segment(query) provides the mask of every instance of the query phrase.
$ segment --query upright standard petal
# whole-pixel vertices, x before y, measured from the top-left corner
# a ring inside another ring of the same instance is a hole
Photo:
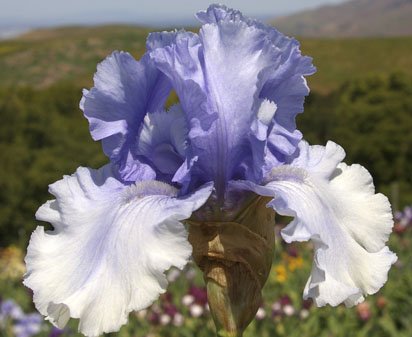
[[[294,153],[301,138],[301,133],[295,130],[294,118],[302,109],[303,100],[309,91],[303,76],[315,72],[310,59],[301,55],[297,41],[286,37],[274,29],[242,16],[240,12],[232,10],[220,5],[212,5],[208,10],[197,15],[203,25],[198,36],[191,33],[171,33],[162,37],[166,47],[158,47],[158,43],[150,43],[154,50],[150,54],[155,63],[171,80],[181,101],[184,112],[188,115],[192,155],[196,159],[192,176],[201,175],[207,180],[214,179],[218,194],[223,194],[228,180],[236,178],[245,178],[260,181],[267,167],[277,164]],[[266,102],[275,106],[277,110],[265,115],[265,126],[261,127],[259,112]],[[212,117],[213,124],[201,122],[207,117]],[[298,108],[296,101],[302,103]]]
[[[320,307],[326,304],[337,305],[343,302],[350,307],[364,300],[364,295],[376,293],[387,280],[387,273],[397,257],[385,245],[393,225],[390,203],[384,195],[376,194],[371,176],[366,169],[359,165],[348,166],[341,162],[345,154],[342,148],[330,141],[325,147],[317,146],[311,147],[303,141],[299,147],[299,155],[288,165],[280,166],[272,170],[266,185],[259,186],[249,182],[234,182],[235,187],[252,190],[261,195],[275,197],[268,205],[274,208],[278,213],[296,218],[281,233],[286,242],[312,240],[315,248],[315,254],[312,272],[304,291],[304,298],[312,298]]]
[[[123,52],[115,52],[98,66],[94,79],[95,86],[89,91],[85,90],[80,104],[85,116],[89,121],[91,134],[94,140],[102,140],[103,150],[113,163],[118,165],[121,178],[125,181],[134,181],[142,179],[154,179],[156,175],[152,167],[148,165],[144,157],[140,156],[135,152],[136,142],[136,136],[147,112],[154,112],[162,109],[171,89],[171,85],[167,78],[155,67],[147,55],[143,57],[141,61],[136,61],[130,54]]]
[[[170,78],[179,97],[183,109],[189,120],[189,130],[190,146],[197,157],[196,166],[206,181],[214,179],[218,190],[223,190],[227,180],[232,176],[237,174],[243,158],[251,155],[248,143],[248,137],[252,122],[256,117],[256,100],[261,86],[259,77],[263,69],[276,65],[280,56],[264,32],[241,22],[220,22],[216,24],[207,24],[202,27],[199,36],[191,33],[178,33],[175,44],[162,48],[157,48],[150,54],[157,66]]]
[[[147,181],[126,186],[116,179],[111,164],[97,170],[80,168],[71,176],[67,176],[50,186],[50,192],[57,198],[43,205],[36,214],[37,219],[52,223],[54,231],[45,231],[44,227],[39,226],[32,235],[26,257],[27,271],[24,284],[33,290],[36,308],[59,328],[64,327],[70,317],[80,319],[79,331],[88,336],[97,336],[104,332],[117,331],[127,320],[129,312],[146,308],[166,289],[167,281],[164,272],[172,266],[183,268],[191,254],[192,249],[187,240],[187,234],[181,220],[186,219],[208,199],[212,189],[210,184],[188,196],[180,198],[176,197],[178,192],[174,187],[158,181]]]
[[[272,27],[242,15],[239,11],[228,8],[223,5],[211,5],[207,10],[197,13],[198,19],[204,24],[216,24],[226,22],[241,22],[257,30],[261,31],[276,49],[279,59],[277,64],[264,70],[260,75],[260,86],[258,92],[258,97],[263,100],[268,100],[276,104],[276,113],[272,117],[271,123],[267,123],[267,130],[263,148],[260,144],[254,144],[254,156],[257,160],[256,165],[264,159],[266,162],[263,169],[263,175],[274,163],[279,164],[283,162],[286,156],[293,155],[302,137],[301,133],[296,131],[295,119],[297,114],[303,112],[303,105],[305,97],[310,93],[305,77],[313,74],[316,70],[312,63],[312,58],[301,55],[299,41],[284,35]],[[252,143],[256,143],[256,139],[251,139]],[[253,132],[254,137],[259,137]],[[255,104],[260,105],[259,100]]]
[[[248,137],[252,123],[257,117],[257,111],[260,105],[258,97],[261,86],[261,76],[265,70],[272,67],[276,68],[280,58],[275,47],[266,37],[264,32],[249,26],[245,22],[223,21],[213,24],[205,24],[200,31],[200,36],[203,46],[204,68],[204,74],[208,92],[208,104],[211,110],[216,112],[218,117],[213,127],[213,142],[209,145],[210,151],[209,156],[213,154],[215,167],[211,168],[217,184],[223,188],[227,181],[236,176],[244,176],[248,168],[245,162],[251,153]]]

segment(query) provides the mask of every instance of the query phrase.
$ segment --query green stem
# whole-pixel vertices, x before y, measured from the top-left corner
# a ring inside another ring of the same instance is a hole
[[[243,335],[243,333],[242,332],[236,333],[232,332],[228,332],[224,330],[218,330],[217,333],[217,337],[242,337]]]

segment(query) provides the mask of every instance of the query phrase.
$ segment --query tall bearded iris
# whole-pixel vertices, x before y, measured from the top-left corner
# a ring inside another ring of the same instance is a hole
[[[138,62],[129,53],[115,52],[99,65],[91,91],[84,90],[80,106],[89,122],[92,139],[100,140],[110,163],[98,170],[81,167],[73,174],[51,185],[49,190],[56,198],[42,205],[36,214],[37,219],[51,223],[55,230],[46,232],[40,225],[33,233],[28,247],[26,285],[32,289],[38,310],[61,329],[71,317],[80,319],[80,331],[89,337],[116,330],[127,322],[129,312],[148,307],[168,286],[164,272],[172,266],[183,268],[192,255],[204,274],[208,289],[211,311],[218,328],[240,336],[260,304],[260,292],[270,269],[273,252],[273,211],[295,218],[281,233],[286,242],[312,240],[315,250],[313,267],[304,291],[304,298],[312,298],[317,305],[358,304],[368,294],[374,294],[385,283],[389,268],[397,258],[385,245],[392,228],[391,207],[386,197],[375,193],[371,176],[363,166],[343,164],[344,150],[331,141],[324,146],[309,146],[296,127],[295,116],[303,110],[304,98],[309,92],[304,76],[315,73],[311,58],[302,56],[297,41],[223,6],[214,5],[196,15],[203,25],[198,34],[183,31],[152,33],[147,39],[147,51]],[[172,89],[177,93],[180,103],[165,111],[164,104]]]

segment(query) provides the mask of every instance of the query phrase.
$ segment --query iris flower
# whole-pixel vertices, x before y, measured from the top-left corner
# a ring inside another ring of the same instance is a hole
[[[253,224],[237,227],[231,216],[253,208],[257,216],[267,208],[295,219],[280,233],[286,242],[311,240],[315,249],[312,270],[303,293],[304,298],[311,298],[318,306],[339,304],[354,305],[364,300],[364,296],[378,291],[387,280],[387,273],[397,256],[385,245],[393,225],[391,207],[385,195],[376,194],[371,176],[363,166],[344,164],[345,151],[331,140],[324,146],[307,144],[296,125],[295,118],[303,109],[304,98],[310,92],[304,77],[315,72],[311,57],[302,56],[297,40],[285,36],[273,28],[243,16],[240,12],[216,4],[196,14],[202,25],[198,34],[185,31],[151,33],[147,40],[147,51],[138,62],[127,52],[115,52],[98,65],[93,89],[84,91],[80,106],[89,122],[92,138],[100,142],[110,163],[98,169],[79,167],[76,172],[50,185],[49,192],[56,198],[43,204],[36,213],[36,219],[53,224],[54,229],[48,232],[41,225],[32,233],[26,259],[27,271],[24,282],[33,292],[37,309],[59,328],[63,328],[70,317],[79,319],[79,330],[88,337],[115,331],[127,322],[129,312],[148,308],[168,286],[165,272],[171,267],[183,268],[199,247],[189,242],[187,227],[196,223],[200,229],[213,223],[216,231],[233,226],[227,245],[241,236],[250,238],[252,243],[243,247],[245,251],[256,244]],[[178,95],[179,103],[166,110],[165,103],[172,90]],[[249,259],[248,270],[260,274]]]

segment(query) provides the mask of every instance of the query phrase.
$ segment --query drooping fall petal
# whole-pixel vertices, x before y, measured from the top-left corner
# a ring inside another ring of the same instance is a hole
[[[205,203],[213,189],[210,184],[187,196],[178,199],[176,188],[158,181],[147,181],[126,186],[114,177],[112,164],[96,170],[81,167],[71,176],[67,176],[50,186],[50,191],[56,198],[43,205],[38,211],[36,215],[39,220],[50,222],[54,226],[54,231],[47,231],[40,225],[34,232],[31,238],[26,259],[27,273],[24,283],[34,291],[34,301],[38,310],[59,328],[64,327],[70,317],[80,319],[79,331],[88,336],[97,336],[104,332],[116,331],[127,322],[129,312],[146,308],[166,289],[167,282],[164,272],[172,266],[183,268],[191,255],[192,249],[187,239],[187,234],[181,220],[189,218],[193,212]]]
[[[343,149],[331,141],[325,147],[319,146],[310,147],[306,142],[301,142],[298,156],[289,164],[274,168],[267,178],[267,184],[260,186],[246,181],[233,183],[235,187],[252,190],[258,194],[274,198],[267,206],[273,207],[280,214],[294,217],[293,221],[282,231],[282,236],[287,242],[312,240],[315,248],[315,253],[312,271],[304,291],[304,298],[312,298],[320,307],[326,304],[337,305],[343,302],[349,306],[362,302],[365,295],[377,292],[386,281],[389,268],[396,260],[396,255],[385,245],[393,225],[391,209],[388,199],[380,193],[376,194],[371,176],[365,168],[356,164],[349,166],[341,162],[345,155]]]

